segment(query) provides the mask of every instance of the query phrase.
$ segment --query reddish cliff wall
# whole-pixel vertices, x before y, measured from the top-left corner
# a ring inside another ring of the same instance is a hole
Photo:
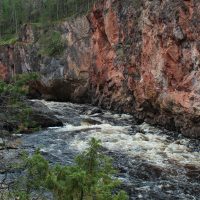
[[[8,75],[8,71],[6,66],[5,65],[1,63],[1,60],[0,63],[0,79],[6,80]]]
[[[21,38],[22,42],[9,51],[10,53],[4,49],[0,48],[0,59],[2,60],[0,69],[4,70],[6,64],[10,70],[11,65],[14,66],[14,70],[19,73],[32,70],[39,71],[43,77],[43,87],[39,92],[57,96],[55,99],[68,100],[82,102],[86,97],[95,104],[108,109],[132,113],[139,118],[148,122],[162,125],[169,129],[181,131],[185,135],[192,137],[200,137],[200,31],[200,0],[178,0],[174,1],[168,0],[102,0],[94,6],[93,10],[88,14],[87,18],[78,19],[74,21],[64,22],[54,27],[60,31],[67,44],[63,55],[54,57],[50,57],[38,55],[40,46],[36,39],[41,32],[32,32],[30,26],[24,27]]]
[[[88,18],[90,22],[92,31],[92,38],[94,54],[93,66],[91,69],[91,79],[94,101],[103,107],[132,112],[139,118],[144,119],[149,122],[163,125],[168,128],[177,130],[181,130],[183,134],[193,136],[200,136],[200,83],[200,11],[200,1],[196,0],[178,0],[174,1],[168,0],[141,1],[133,0],[126,0],[122,1],[112,0],[107,0],[96,5]]]

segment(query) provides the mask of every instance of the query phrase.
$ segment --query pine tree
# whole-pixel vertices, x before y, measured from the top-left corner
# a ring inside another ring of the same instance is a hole
[[[27,199],[31,199],[31,191],[34,191],[34,195],[37,190],[44,191],[48,191],[52,192],[55,200],[127,200],[128,198],[127,194],[123,191],[116,192],[116,188],[119,187],[120,183],[115,177],[116,171],[112,165],[112,159],[101,152],[101,147],[100,142],[92,138],[89,144],[89,148],[84,152],[76,157],[74,166],[67,166],[57,165],[51,168],[48,162],[38,151],[30,158],[26,158],[24,163],[26,175],[23,180],[24,181],[20,180],[21,187],[18,186],[16,195],[22,198],[24,195]]]
[[[51,22],[60,20],[66,17],[74,17],[79,15],[84,14],[89,10],[95,1],[96,0],[86,0],[88,1],[82,0],[25,0],[27,1],[21,0],[1,0],[0,3],[0,38],[5,37],[15,34],[17,34],[20,29],[21,25],[25,23],[41,23],[45,24],[49,21]]]

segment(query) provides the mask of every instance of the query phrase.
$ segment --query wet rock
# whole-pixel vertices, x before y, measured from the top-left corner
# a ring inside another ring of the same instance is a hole
[[[42,103],[37,101],[29,101],[28,104],[32,109],[32,112],[30,116],[30,120],[34,121],[38,125],[44,128],[47,127],[61,126],[63,125],[62,121],[58,119],[52,111],[46,106]]]
[[[101,122],[90,118],[86,118],[82,120],[81,123],[83,125],[94,125],[103,124]]]
[[[99,108],[96,107],[92,108],[92,109],[85,112],[86,115],[92,115],[98,113],[102,113],[102,110]]]
[[[5,145],[5,143],[1,137],[0,140],[0,148]]]
[[[43,104],[39,102],[28,101],[24,100],[23,103],[25,107],[29,107],[31,111],[29,115],[29,127],[25,130],[23,131],[27,132],[32,131],[32,128],[39,127],[46,128],[44,127],[62,126],[63,124],[55,115],[55,113],[54,113]],[[18,119],[18,116],[21,115],[21,109],[23,109],[23,107],[20,108],[7,106],[8,105],[2,105],[0,109],[0,126],[1,128],[0,133],[0,137],[7,137],[11,136],[11,133],[18,131],[21,124],[21,119]]]
[[[0,137],[5,137],[10,135],[9,131],[7,130],[1,129],[0,132]],[[4,126],[4,128],[5,128],[5,127]]]
[[[151,126],[151,125],[144,122],[143,124],[142,122],[142,124],[138,126],[139,131],[141,131],[143,133],[149,133],[160,134],[162,131],[159,129],[153,126]]]
[[[50,128],[46,130],[42,130],[33,134],[23,135],[19,138],[17,137],[13,140],[6,143],[11,147],[16,147],[19,149],[9,149],[1,150],[0,155],[0,181],[5,177],[4,174],[9,167],[11,163],[18,163],[21,151],[26,151],[31,154],[39,147],[43,156],[50,161],[52,165],[59,163],[65,165],[71,165],[75,156],[79,153],[83,152],[88,146],[90,139],[94,137],[100,140],[103,147],[101,150],[106,154],[113,157],[114,167],[120,172],[116,175],[123,183],[120,188],[127,191],[131,199],[138,199],[138,196],[145,200],[148,199],[198,199],[199,195],[199,165],[200,161],[199,150],[199,140],[192,139],[188,139],[184,137],[174,137],[163,134],[153,134],[153,127],[145,123],[138,125],[132,126],[132,121],[128,121],[129,117],[122,114],[113,114],[110,112],[104,112],[96,118],[103,124],[94,126],[95,117],[82,115],[86,110],[92,110],[91,106],[68,103],[39,101],[37,100],[30,103],[36,103],[36,107],[40,110],[39,102],[48,106],[52,113],[56,112],[60,113],[59,118],[63,117],[70,120],[62,127]],[[13,179],[23,175],[13,170],[8,175],[6,183],[13,182]],[[144,128],[145,133],[138,132],[132,133],[133,129],[140,126]],[[87,117],[88,124],[82,125],[79,123]],[[194,148],[191,152],[189,148]]]

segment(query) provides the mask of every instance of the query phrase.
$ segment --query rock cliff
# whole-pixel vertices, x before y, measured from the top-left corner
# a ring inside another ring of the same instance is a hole
[[[94,55],[92,71],[90,75],[94,102],[107,108],[116,109],[121,111],[132,112],[140,119],[144,119],[148,122],[162,125],[169,129],[179,130],[187,136],[196,137],[200,136],[200,99],[199,92],[200,70],[199,72],[200,62],[200,1],[190,0],[186,1],[182,0],[173,1],[167,0],[142,1],[136,0],[127,0],[123,1],[105,1],[97,4],[88,18],[92,29],[92,42]]]
[[[0,46],[0,73],[2,70],[2,78],[8,79],[15,74],[20,73],[24,73],[32,71],[41,73],[41,81],[33,84],[31,94],[35,97],[40,97],[51,100],[67,101],[88,102],[88,87],[89,69],[91,61],[90,46],[91,48],[89,31],[90,29],[88,21],[86,17],[82,17],[75,20],[71,20],[45,26],[41,26],[37,24],[27,24],[22,27],[19,36],[19,40],[13,45]],[[50,46],[46,45],[49,36],[49,42],[52,42],[50,37],[52,32],[56,32],[62,37],[63,49],[58,55],[49,55],[41,50],[42,48],[46,48],[47,51]]]
[[[185,135],[191,137],[200,137],[200,131],[200,43],[200,0],[156,0],[152,1],[148,0],[103,0],[95,4],[92,11],[85,17],[79,18],[75,20],[61,23],[53,28],[61,32],[62,37],[66,39],[66,44],[63,56],[49,57],[38,54],[40,46],[36,39],[41,33],[41,31],[35,30],[30,26],[26,26],[22,32],[21,42],[12,47],[0,47],[0,68],[2,78],[8,77],[12,71],[19,72],[32,70],[39,71],[42,75],[42,81],[39,85],[38,93],[44,94],[51,99],[66,100],[81,102],[86,101],[103,107],[109,109],[132,113],[139,119],[155,124],[161,125],[169,129],[180,131]]]

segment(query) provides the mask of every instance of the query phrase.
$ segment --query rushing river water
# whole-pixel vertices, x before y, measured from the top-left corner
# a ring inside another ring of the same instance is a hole
[[[196,200],[200,199],[200,141],[189,139],[183,137],[179,134],[171,132],[151,126],[145,123],[138,125],[131,115],[123,114],[116,114],[108,111],[104,111],[94,107],[86,105],[80,105],[69,103],[47,102],[41,101],[55,112],[57,117],[61,119],[66,124],[62,127],[47,128],[48,129],[27,135],[23,135],[17,139],[19,148],[32,153],[35,149],[40,148],[42,153],[50,162],[54,163],[58,162],[64,164],[71,164],[75,155],[88,147],[88,141],[93,137],[101,140],[106,153],[114,158],[115,167],[119,170],[119,179],[123,181],[123,186],[130,195],[130,199],[159,200],[171,200],[175,199]],[[8,159],[14,159],[18,151],[14,150],[10,150],[6,155]]]

